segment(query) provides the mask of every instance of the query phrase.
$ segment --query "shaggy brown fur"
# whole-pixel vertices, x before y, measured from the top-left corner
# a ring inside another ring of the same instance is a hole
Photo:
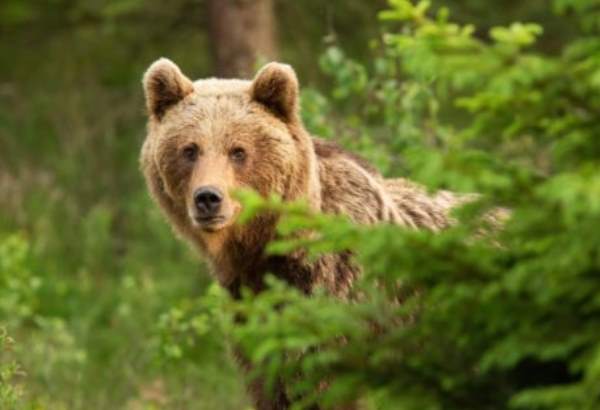
[[[449,224],[448,211],[457,200],[452,194],[444,192],[430,198],[421,187],[402,179],[384,179],[370,164],[330,143],[311,137],[304,128],[299,117],[298,82],[292,67],[276,63],[266,65],[252,81],[208,79],[192,82],[170,60],[160,59],[149,68],[143,80],[149,114],[148,134],[141,153],[141,164],[150,191],[179,234],[195,245],[213,266],[216,278],[236,297],[242,286],[261,291],[265,273],[270,272],[310,294],[315,286],[323,286],[336,296],[345,298],[360,271],[347,254],[326,255],[315,261],[308,261],[300,251],[286,256],[269,256],[264,253],[265,245],[274,238],[276,216],[262,215],[243,227],[234,224],[241,205],[228,194],[234,189],[245,187],[253,189],[264,195],[274,192],[287,201],[306,199],[313,210],[344,215],[361,224],[393,223],[412,228],[441,229]],[[194,212],[193,193],[202,186],[216,187],[224,193],[219,222],[208,224],[199,223]],[[254,391],[258,409],[287,409],[287,399],[279,392],[277,402],[266,399],[259,391]]]

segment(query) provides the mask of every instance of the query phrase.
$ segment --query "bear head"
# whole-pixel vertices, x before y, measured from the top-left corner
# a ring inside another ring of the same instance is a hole
[[[193,82],[170,60],[162,58],[152,64],[144,75],[143,83],[149,120],[147,137],[142,150],[141,161],[143,171],[153,196],[179,232],[196,244],[214,260],[223,259],[224,248],[229,240],[245,237],[257,239],[256,232],[243,232],[257,227],[239,227],[235,223],[242,207],[232,194],[237,189],[252,189],[264,196],[275,193],[287,201],[304,199],[317,210],[320,205],[320,190],[317,163],[312,140],[302,125],[299,115],[299,88],[296,74],[290,66],[278,63],[270,63],[263,67],[251,81],[239,80],[205,79]]]

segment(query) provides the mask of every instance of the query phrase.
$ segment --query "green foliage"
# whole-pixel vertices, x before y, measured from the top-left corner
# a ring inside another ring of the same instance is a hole
[[[0,331],[0,407],[8,409],[14,409],[18,408],[19,403],[22,393],[19,387],[14,384],[14,378],[19,374],[19,366],[12,360],[8,357],[12,346],[14,342],[6,333],[5,329],[1,328]]]
[[[20,236],[15,235],[4,238],[0,237],[0,377],[0,408],[12,410],[27,409],[37,409],[37,403],[25,397],[23,382],[26,374],[17,359],[18,345],[16,348],[14,339],[7,333],[7,326],[12,329],[19,328],[34,317],[38,300],[38,290],[40,286],[40,280],[32,274],[28,261],[29,249],[27,242]]]
[[[12,323],[19,324],[33,316],[38,304],[38,293],[41,282],[40,278],[33,275],[27,262],[29,254],[29,245],[22,237],[15,235],[0,239],[0,313],[1,317],[9,319]]]
[[[23,235],[13,235],[0,239],[0,320],[2,326],[0,360],[0,408],[5,409],[74,409],[115,407],[124,409],[179,408],[197,397],[203,398],[199,409],[213,409],[222,403],[229,408],[237,408],[245,402],[241,382],[219,339],[214,339],[213,348],[200,369],[187,360],[172,366],[161,359],[160,315],[186,298],[191,298],[202,286],[195,275],[197,262],[185,261],[186,255],[178,254],[181,262],[159,263],[151,267],[144,252],[132,248],[117,265],[123,274],[116,278],[98,274],[111,265],[101,262],[107,253],[101,227],[105,225],[106,217],[101,213],[96,217],[90,217],[83,226],[81,270],[75,277],[66,276],[59,272],[41,270],[42,263],[36,252],[52,256],[52,251],[32,249]],[[159,225],[162,237],[167,243],[162,252],[173,248],[171,233],[165,225]],[[156,215],[148,220],[163,224],[157,211],[147,205]],[[5,336],[4,328],[16,339],[16,343]],[[165,273],[182,271],[180,276]],[[198,382],[202,389],[191,390]],[[159,254],[162,249],[155,249],[154,253]]]

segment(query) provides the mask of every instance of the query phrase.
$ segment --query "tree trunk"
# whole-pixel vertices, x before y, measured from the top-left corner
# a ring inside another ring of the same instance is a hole
[[[276,32],[273,0],[208,0],[209,22],[209,39],[212,49],[215,67],[215,75],[226,78],[249,78],[254,74],[256,61],[262,59],[271,60],[276,58],[277,50]]]

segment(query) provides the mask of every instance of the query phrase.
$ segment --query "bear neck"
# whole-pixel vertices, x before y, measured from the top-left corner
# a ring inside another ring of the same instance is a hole
[[[269,273],[306,293],[310,293],[312,284],[311,275],[312,271],[303,251],[297,251],[287,255],[269,255],[266,251],[267,244],[276,237],[277,215],[259,215],[244,226],[231,233],[230,237],[224,242],[220,254],[210,256],[215,274],[221,285],[227,289],[233,297],[240,297],[241,289],[246,288],[255,293],[262,291],[265,287],[265,276]]]

